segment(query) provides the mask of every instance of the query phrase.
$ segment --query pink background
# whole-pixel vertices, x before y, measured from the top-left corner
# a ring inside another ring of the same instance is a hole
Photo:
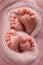
[[[34,0],[37,4],[40,9],[41,19],[42,17],[42,26],[40,32],[35,36],[37,37],[35,37],[38,43],[39,48],[40,52],[40,57],[39,61],[37,65],[43,65],[43,0]],[[7,59],[7,62],[5,58],[4,60],[5,56],[2,49],[1,45],[0,43],[0,65],[10,65],[8,64],[13,65],[15,65],[13,63],[8,60]],[[0,0],[0,12],[2,15],[1,11],[2,12],[4,5],[5,7],[8,3],[9,5],[9,1],[10,3],[14,1],[14,4],[16,2],[23,1],[21,0]],[[1,29],[2,25],[1,20],[1,14],[0,17],[0,35],[1,33]],[[30,0],[23,0],[26,1],[26,2]],[[30,1],[32,2],[33,0]],[[1,40],[0,41],[1,44]],[[0,38],[1,39],[1,36]],[[9,61],[9,62],[8,63],[8,61]]]

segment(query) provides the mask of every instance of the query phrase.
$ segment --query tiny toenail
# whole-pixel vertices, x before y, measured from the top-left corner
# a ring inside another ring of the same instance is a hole
[[[10,40],[10,37],[6,37],[6,42]]]
[[[7,44],[10,44],[11,43],[10,39],[8,42],[7,40]]]
[[[15,27],[19,26],[15,24]]]
[[[34,15],[34,13],[31,9],[30,12],[30,16]]]
[[[12,16],[15,20],[17,17],[17,15],[15,13],[11,13],[11,18]]]
[[[10,21],[13,21],[16,20],[12,17],[10,17]]]
[[[10,24],[14,24],[14,21],[11,21]]]
[[[12,29],[11,28],[11,33],[12,35],[16,34],[16,31]]]
[[[10,24],[12,23],[9,24],[13,27],[14,25],[14,23]]]
[[[30,14],[30,10],[26,9],[26,13],[29,14]]]
[[[19,10],[19,14],[23,15],[24,13],[23,9],[20,8]]]
[[[31,46],[34,47],[34,43],[32,43]]]
[[[8,33],[10,36],[11,32],[11,31],[9,31]]]
[[[31,50],[35,49],[33,48],[35,47],[31,47]]]
[[[7,33],[6,37],[10,37],[11,36]]]
[[[31,19],[35,19],[36,17],[37,16],[33,15],[32,14]]]

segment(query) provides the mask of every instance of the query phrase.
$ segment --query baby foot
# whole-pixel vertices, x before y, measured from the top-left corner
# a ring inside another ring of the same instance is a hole
[[[19,52],[18,48],[19,38],[19,37],[14,29],[12,29],[9,31],[8,32],[6,35],[6,42],[8,46],[11,50],[13,50],[17,52]]]
[[[22,25],[19,21],[17,14],[15,14],[12,12],[10,16],[10,20],[11,28],[12,28],[16,30],[24,30],[23,26]]]
[[[23,36],[20,38],[19,50],[21,52],[28,51],[32,51],[34,48],[34,43],[33,39],[29,37],[27,38]]]
[[[25,29],[28,34],[31,34],[34,29],[35,28],[37,23],[36,19],[36,15],[35,15],[34,11],[28,8],[20,8],[19,11],[19,15],[21,15],[21,17],[19,17],[19,21],[24,25]]]

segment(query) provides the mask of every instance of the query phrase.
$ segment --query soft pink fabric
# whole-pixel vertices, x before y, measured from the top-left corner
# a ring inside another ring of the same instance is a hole
[[[39,62],[38,63],[36,63],[37,65],[43,65],[43,0],[36,0],[36,1],[35,0],[0,0],[0,36],[1,36],[1,29],[2,29],[2,27],[4,24],[1,21],[2,12],[4,10],[4,8],[7,8],[5,6],[7,6],[7,5],[9,6],[12,3],[13,4],[14,3],[15,4],[16,2],[18,3],[18,2],[22,2],[21,5],[24,1],[26,4],[25,6],[28,6],[29,5],[30,6],[33,3],[33,5],[32,6],[36,5],[36,4],[34,4],[34,3],[37,3],[38,7],[37,6],[36,7],[34,7],[36,11],[39,11],[42,19],[42,26],[40,32],[37,34],[35,38],[37,42],[38,42],[39,48],[40,49],[40,55],[39,54],[40,58],[39,58]],[[6,62],[6,56],[4,55],[2,47],[1,47],[1,37],[0,37],[0,65],[9,65],[10,64],[10,65],[14,65],[15,64],[8,60],[8,58]],[[37,9],[39,6],[40,10]],[[16,5],[19,6],[19,4]],[[11,3],[9,4],[9,3]],[[23,5],[24,6],[24,4]],[[29,4],[30,3],[30,4]],[[4,8],[3,7],[4,7]],[[35,65],[35,64],[34,65]]]

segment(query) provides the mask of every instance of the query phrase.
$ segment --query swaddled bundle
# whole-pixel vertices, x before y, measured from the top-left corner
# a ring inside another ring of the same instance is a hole
[[[3,39],[3,43],[2,46],[3,46],[4,51],[8,57],[15,62],[15,64],[20,64],[21,65],[21,64],[24,65],[24,64],[27,64],[34,60],[34,59],[36,59],[37,56],[38,56],[38,47],[37,47],[37,42],[33,39],[33,37],[31,37],[31,34],[32,36],[36,35],[38,32],[41,26],[41,24],[40,24],[41,22],[40,22],[40,17],[37,15],[37,13],[31,9],[32,8],[22,7],[22,8],[17,8],[17,9],[15,9],[8,12],[8,13],[5,14],[5,15],[3,16],[3,20],[5,22],[5,25],[3,29],[5,31],[5,26],[6,26],[7,35],[6,32],[5,33],[3,33],[4,36],[3,37],[2,39]],[[7,17],[4,19],[5,16]],[[6,23],[6,20],[7,20],[7,23]],[[9,31],[8,31],[9,28]],[[7,26],[9,26],[7,27]],[[38,26],[40,26],[38,27]],[[37,32],[35,33],[35,32]],[[7,16],[6,15],[7,15]],[[8,23],[8,24],[7,24]],[[9,23],[10,23],[10,24]],[[17,63],[16,63],[17,62]]]

